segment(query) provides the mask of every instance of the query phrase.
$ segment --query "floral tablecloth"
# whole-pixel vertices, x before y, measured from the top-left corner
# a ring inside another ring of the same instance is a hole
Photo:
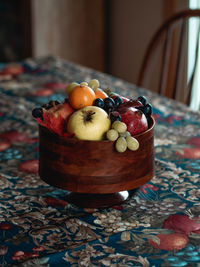
[[[114,77],[53,57],[28,59],[23,62],[18,63],[18,73],[10,71],[4,64],[0,65],[0,190],[0,266],[146,266],[197,266],[200,262],[200,113],[191,111],[188,107],[140,88]],[[99,79],[102,88],[109,87],[113,90],[125,96],[134,97],[144,94],[153,105],[153,115],[156,121],[155,134],[155,176],[151,181],[137,189],[136,193],[124,204],[105,209],[81,209],[65,201],[66,191],[47,185],[38,177],[38,126],[31,114],[32,109],[51,100],[63,100],[65,96],[65,88],[68,83],[74,81],[88,81],[93,78]]]

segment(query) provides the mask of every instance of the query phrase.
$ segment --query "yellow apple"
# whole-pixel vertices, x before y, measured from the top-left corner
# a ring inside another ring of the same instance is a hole
[[[111,122],[107,113],[102,109],[98,107],[94,106],[88,106],[74,112],[70,117],[68,122],[67,127],[68,132],[74,134],[78,139],[85,140],[101,140],[103,139],[106,132],[110,129],[111,123]]]

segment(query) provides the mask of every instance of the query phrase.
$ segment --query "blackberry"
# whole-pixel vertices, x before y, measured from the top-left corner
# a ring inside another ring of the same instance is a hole
[[[99,107],[103,109],[104,107],[104,100],[101,98],[96,98],[93,103],[93,105]]]
[[[149,103],[147,103],[144,107],[144,114],[148,116],[151,116],[152,112],[152,105]]]
[[[114,99],[115,105],[115,107],[119,107],[123,102],[122,98],[120,96],[116,96]]]
[[[147,104],[147,100],[145,96],[140,96],[136,99],[138,100],[145,106]]]
[[[41,118],[42,120],[43,116],[43,112],[42,108],[36,108],[32,110],[32,116],[35,118]]]
[[[109,97],[106,97],[104,100],[104,108],[107,113],[109,113],[114,109],[115,105],[115,103],[113,99]]]
[[[114,121],[121,121],[121,115],[118,113],[120,112],[114,111],[110,113],[110,119],[112,124]]]

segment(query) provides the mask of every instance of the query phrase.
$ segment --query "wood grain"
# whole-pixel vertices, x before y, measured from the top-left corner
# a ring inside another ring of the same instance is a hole
[[[73,138],[63,138],[43,127],[39,125],[39,137],[40,141],[39,146],[39,175],[44,181],[51,185],[74,192],[83,193],[103,194],[108,193],[114,193],[126,190],[131,190],[149,181],[154,176],[154,127],[155,123],[152,118],[152,126],[145,132],[134,137],[139,141],[140,146],[137,151],[133,151],[127,150],[126,152],[122,153],[117,152],[114,147],[114,142],[105,140],[103,141],[84,141]]]

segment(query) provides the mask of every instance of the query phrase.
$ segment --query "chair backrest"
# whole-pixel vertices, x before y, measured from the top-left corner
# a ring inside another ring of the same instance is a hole
[[[199,52],[200,19],[200,9],[198,10],[186,10],[176,14],[167,20],[158,30],[154,35],[148,46],[140,70],[137,85],[146,88],[189,105],[194,77],[197,66],[197,60]],[[192,66],[188,72],[188,49],[189,45],[188,40],[188,34],[191,23],[196,23],[196,31],[192,38],[192,43],[193,47],[192,50],[193,54],[191,59],[193,60]]]

